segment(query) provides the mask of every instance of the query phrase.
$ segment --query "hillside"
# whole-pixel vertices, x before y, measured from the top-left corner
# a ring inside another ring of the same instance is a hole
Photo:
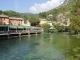
[[[52,17],[51,21],[59,22],[60,26],[62,23],[65,23],[69,21],[70,21],[69,30],[71,33],[72,34],[78,33],[79,35],[80,29],[80,0],[65,0],[63,4],[58,7],[47,12],[45,13],[49,14],[47,15],[52,14],[51,18]]]
[[[56,20],[56,22],[58,18],[56,18],[60,15],[62,15],[62,17],[65,16],[66,18],[68,14],[72,11],[74,4],[75,6],[75,1],[77,0],[65,0],[63,4],[58,7],[47,12],[48,16],[50,14],[54,15],[51,17],[55,17],[51,20],[54,21]]]

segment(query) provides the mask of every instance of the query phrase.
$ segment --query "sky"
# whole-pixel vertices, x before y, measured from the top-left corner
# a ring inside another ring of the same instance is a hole
[[[34,13],[44,12],[52,9],[58,6],[64,2],[64,0],[0,0],[0,10],[4,11],[8,10],[12,10],[18,12],[23,13],[27,12],[32,13],[36,14]]]

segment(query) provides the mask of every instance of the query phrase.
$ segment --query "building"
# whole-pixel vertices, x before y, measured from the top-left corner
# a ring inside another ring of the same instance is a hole
[[[17,25],[17,26],[25,24],[24,23],[24,19],[22,18],[10,17],[6,15],[0,15],[0,25]]]
[[[15,25],[20,26],[24,24],[24,19],[22,18],[10,17],[9,18],[9,25]]]
[[[31,26],[30,22],[27,20],[26,23],[23,24],[23,26]]]
[[[24,19],[22,18],[10,17],[6,15],[0,15],[0,33],[6,32],[11,31],[9,32],[13,31],[17,32],[21,30],[24,30],[25,28],[25,30],[29,28],[28,26],[23,26],[24,24]]]
[[[9,23],[9,17],[6,15],[0,15],[0,25],[8,25]]]
[[[48,25],[53,26],[51,21],[47,21],[46,19],[40,19],[40,25],[44,24],[45,23],[50,24]]]
[[[26,34],[31,35],[29,34],[34,34],[41,33],[41,28],[40,27],[36,27],[30,26],[30,22],[28,20],[26,24],[24,24],[24,19],[22,18],[11,17],[4,15],[0,15],[0,36],[8,36],[9,38],[9,35],[13,35],[11,36],[16,35],[22,36],[20,35],[23,34],[21,35],[25,34],[24,35]]]

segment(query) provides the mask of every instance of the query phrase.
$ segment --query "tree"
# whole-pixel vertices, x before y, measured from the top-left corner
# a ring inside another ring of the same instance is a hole
[[[54,27],[59,31],[57,32],[61,32],[65,31],[65,27],[64,26],[60,26],[60,24],[55,24]]]
[[[76,14],[80,16],[80,8],[78,8]]]
[[[39,18],[37,17],[31,16],[29,19],[30,24],[31,22],[31,26],[37,26],[40,22]]]
[[[48,32],[50,27],[50,25],[46,23],[42,24],[41,27],[45,30],[43,31]]]
[[[46,18],[47,17],[47,13],[45,12],[40,12],[39,15],[40,18]]]
[[[80,31],[80,6],[79,2],[80,4],[80,0],[77,0],[75,3],[74,7],[71,12],[72,16],[71,14],[71,20],[70,29],[70,33],[73,34],[78,34]]]
[[[9,16],[12,17],[21,17],[21,15],[17,12],[10,10],[6,10],[8,11],[4,11],[4,14]]]
[[[2,12],[4,11],[0,10],[0,15],[4,13]]]
[[[73,16],[71,20],[70,29],[72,31],[74,31],[74,33],[79,33],[80,31],[80,16]]]

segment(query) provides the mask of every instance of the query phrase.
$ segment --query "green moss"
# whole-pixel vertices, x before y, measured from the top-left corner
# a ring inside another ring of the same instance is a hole
[[[74,55],[80,58],[80,54],[79,54]]]
[[[74,60],[74,58],[75,57],[71,56],[66,59],[68,60]]]
[[[71,50],[73,50],[73,52],[77,52],[78,50],[79,49],[75,48]]]
[[[80,38],[80,34],[74,34],[76,35],[71,35],[77,38]]]

